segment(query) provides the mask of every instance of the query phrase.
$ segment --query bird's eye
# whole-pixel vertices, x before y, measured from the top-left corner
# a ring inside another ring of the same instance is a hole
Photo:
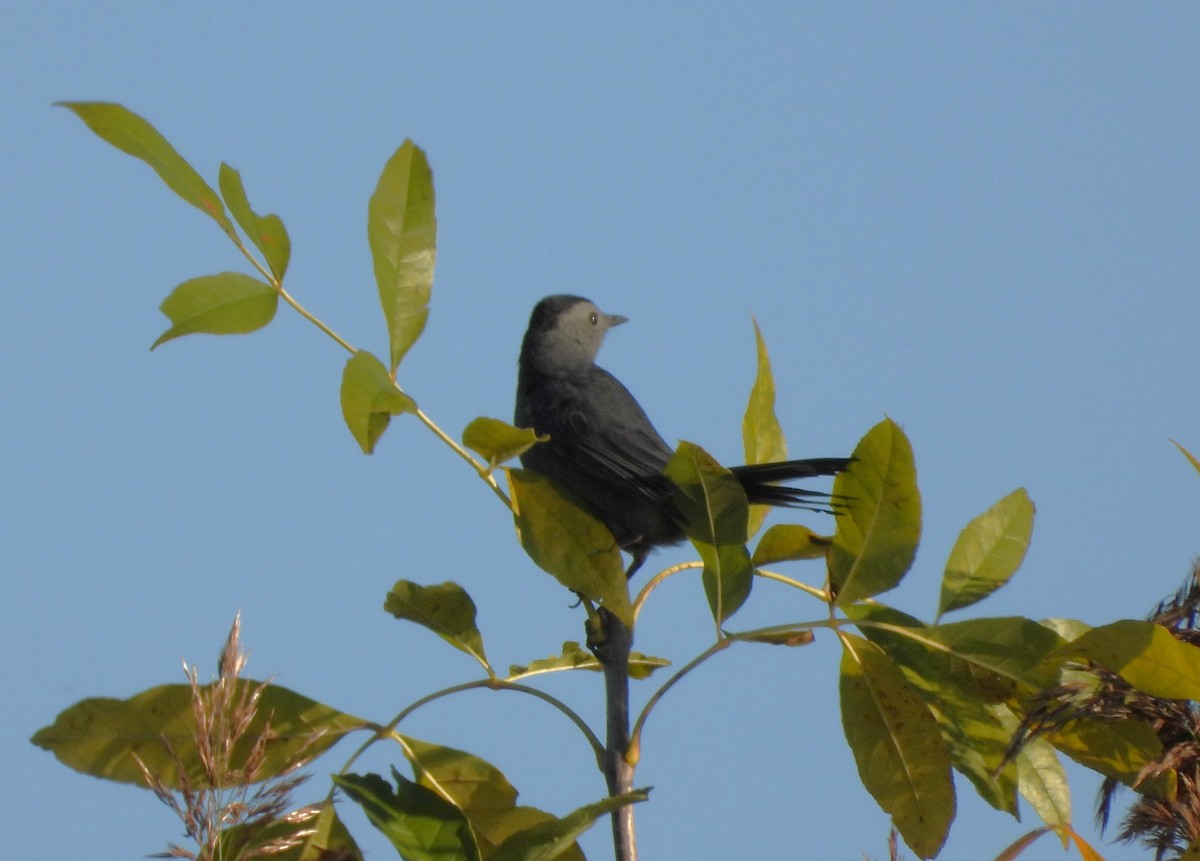
[[[593,312],[589,315],[590,324],[594,326],[598,324],[598,318],[597,313]]]

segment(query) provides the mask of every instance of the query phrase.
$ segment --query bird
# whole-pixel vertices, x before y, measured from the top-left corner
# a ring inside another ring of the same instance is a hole
[[[592,301],[576,295],[550,295],[535,305],[520,350],[514,424],[550,438],[529,448],[520,458],[523,468],[546,477],[565,490],[609,529],[618,545],[632,556],[626,577],[633,577],[655,547],[681,543],[685,538],[685,520],[674,501],[679,488],[663,473],[674,452],[658,432],[637,400],[617,378],[595,363],[607,331],[628,321],[624,316],[603,313]],[[782,481],[833,475],[847,468],[850,458],[818,458],[732,467],[731,472],[744,488],[749,502],[830,513],[830,494],[777,484]]]

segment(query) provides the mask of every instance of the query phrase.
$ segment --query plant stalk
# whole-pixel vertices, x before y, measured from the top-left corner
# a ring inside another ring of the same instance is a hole
[[[604,761],[604,773],[610,796],[618,796],[632,791],[635,766],[628,757],[630,745],[629,710],[629,675],[628,668],[633,639],[632,630],[607,610],[600,608],[598,617],[600,630],[597,638],[589,637],[589,647],[603,666],[606,693],[607,733]],[[637,861],[637,851],[635,831],[634,805],[626,804],[611,813],[616,861]]]

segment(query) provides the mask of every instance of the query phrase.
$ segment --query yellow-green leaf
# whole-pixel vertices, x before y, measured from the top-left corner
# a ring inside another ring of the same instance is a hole
[[[528,665],[510,665],[508,682],[544,673],[574,669],[580,669],[598,672],[603,671],[603,666],[590,651],[573,641],[565,641],[560,655],[533,661]],[[629,656],[629,676],[633,679],[643,679],[649,677],[654,670],[671,665],[668,660],[645,655],[637,652],[631,652]]]
[[[1152,726],[1140,720],[1131,718],[1118,721],[1101,721],[1084,717],[1046,735],[1046,739],[1058,749],[1089,769],[1122,782],[1146,796],[1161,799],[1171,798],[1175,795],[1176,775],[1174,768],[1150,776],[1144,776],[1143,769],[1162,760],[1163,752],[1162,744]]]
[[[433,631],[453,646],[475,658],[490,671],[481,635],[476,624],[476,606],[466,591],[456,583],[446,582],[439,585],[424,586],[405,580],[398,580],[386,597],[384,609],[396,617],[415,622]]]
[[[490,467],[494,468],[500,464],[519,456],[537,443],[546,441],[550,438],[544,435],[540,436],[532,429],[527,428],[519,429],[497,419],[485,417],[478,417],[470,422],[463,432],[462,441],[464,445],[487,460]]]
[[[191,786],[204,786],[206,780],[195,740],[196,725],[191,688],[184,684],[157,686],[127,699],[98,698],[84,699],[60,713],[53,724],[36,732],[31,742],[51,752],[64,764],[80,772],[115,781],[145,785],[144,776],[134,760],[135,755],[168,787],[178,789],[182,784],[177,762],[183,763]],[[259,698],[256,716],[234,749],[233,766],[239,767],[261,735],[269,729],[274,739],[267,744],[265,758],[258,779],[263,780],[279,773],[300,759],[307,762],[326,750],[347,733],[364,728],[367,722],[336,710],[280,686],[266,684]],[[262,684],[240,679],[234,696]],[[163,744],[167,740],[178,759]]]
[[[120,104],[105,102],[67,102],[55,103],[72,111],[97,135],[118,149],[147,163],[173,191],[216,221],[228,235],[233,236],[235,231],[217,194],[198,173],[149,122]]]
[[[319,861],[330,857],[330,853],[343,853],[334,857],[343,858],[347,861],[363,861],[362,853],[349,832],[338,816],[334,805],[330,803],[324,806],[312,826],[313,832],[298,850],[294,861]],[[280,861],[293,861],[290,856],[286,854],[279,856]]]
[[[609,796],[597,802],[580,807],[564,817],[532,826],[509,837],[490,858],[490,861],[550,861],[565,857],[565,853],[574,848],[576,839],[595,824],[597,819],[626,805],[648,800],[648,790],[636,790],[619,796]]]
[[[633,613],[619,548],[609,530],[559,487],[538,473],[508,468],[507,473],[518,536],[524,549],[535,563],[569,589],[607,608],[627,625],[633,625]]]
[[[774,524],[764,533],[755,549],[752,559],[754,566],[762,566],[784,561],[818,558],[824,557],[832,542],[831,538],[818,535],[807,527],[796,524]]]
[[[999,501],[986,512],[973,519],[961,532],[950,555],[943,578],[938,615],[968,606],[986,597],[1006,583],[1022,563],[1031,538],[1035,508],[1024,488],[1020,488]]]
[[[250,240],[263,254],[271,271],[278,280],[282,281],[290,259],[290,239],[282,221],[278,215],[258,216],[251,208],[239,172],[223,162],[219,172],[219,186],[226,203],[237,222]]]
[[[1051,657],[1051,661],[1084,660],[1092,661],[1117,673],[1131,685],[1149,695],[1170,699],[1200,700],[1200,648],[1176,639],[1165,627],[1154,623],[1135,620],[1123,620],[1111,624],[1094,628],[1061,648]]]
[[[705,564],[702,579],[714,618],[721,625],[747,600],[753,581],[753,567],[745,545],[747,538],[748,504],[744,490],[735,477],[699,446],[682,441],[663,473],[680,489],[675,498],[676,506],[684,518],[687,534]]]
[[[344,368],[340,397],[344,421],[365,454],[372,453],[377,442],[389,425],[391,416],[416,411],[416,402],[395,385],[382,363],[371,353],[359,350],[349,359]]]
[[[837,517],[837,527],[828,557],[829,577],[839,607],[881,593],[896,586],[912,564],[920,536],[921,522],[921,504],[912,449],[901,428],[889,419],[885,419],[869,431],[858,444],[849,467],[834,479],[833,494],[847,509]]]
[[[843,655],[841,663],[840,692],[843,727],[865,787],[889,816],[909,847],[922,858],[933,858],[943,845],[956,809],[949,755],[935,721],[920,694],[906,680],[901,670],[879,647],[859,637],[843,633]]]
[[[775,412],[776,391],[768,351],[756,320],[753,321],[756,342],[757,370],[742,422],[742,432],[746,464],[757,464],[787,460],[787,447],[783,431]],[[757,505],[750,507],[748,534],[753,535],[758,531],[769,510],[769,506]]]
[[[160,309],[173,325],[153,343],[151,350],[166,342],[185,335],[197,333],[225,335],[249,333],[265,326],[274,318],[278,304],[278,294],[272,287],[257,279],[241,273],[225,272],[215,275],[203,276],[185,281],[175,288],[161,304]]]
[[[394,372],[405,354],[422,333],[428,316],[436,254],[436,223],[433,178],[425,153],[407,139],[387,162],[369,202],[368,215],[368,235],[380,300],[389,335],[390,370]]]
[[[1181,452],[1188,460],[1198,473],[1200,471],[1200,461],[1185,448],[1177,442],[1173,440],[1171,441]]]

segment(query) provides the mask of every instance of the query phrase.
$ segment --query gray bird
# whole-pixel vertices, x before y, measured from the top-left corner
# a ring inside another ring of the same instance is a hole
[[[602,313],[591,301],[571,294],[546,297],[535,306],[521,349],[514,421],[517,426],[531,428],[551,438],[521,455],[523,467],[550,478],[572,494],[611,531],[619,546],[633,556],[626,576],[632,577],[654,547],[679,543],[685,539],[684,520],[673,501],[679,490],[663,473],[673,453],[631,393],[615,377],[594,363],[607,330],[627,321],[626,317]],[[828,512],[829,494],[778,485],[774,482],[836,474],[847,467],[849,458],[822,458],[733,467],[731,471],[745,489],[749,502]]]

